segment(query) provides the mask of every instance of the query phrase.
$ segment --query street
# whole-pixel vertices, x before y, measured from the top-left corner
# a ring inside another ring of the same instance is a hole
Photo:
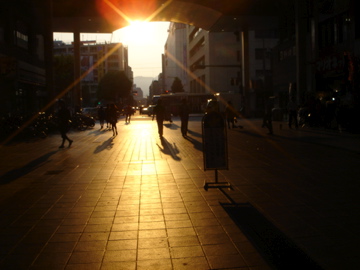
[[[0,147],[0,269],[226,269],[304,269],[311,266],[326,269],[356,269],[360,267],[359,251],[360,197],[359,179],[360,171],[360,135],[317,128],[289,129],[286,123],[274,122],[274,135],[267,135],[260,119],[241,119],[238,124],[245,127],[227,130],[229,170],[219,170],[219,181],[231,183],[232,189],[212,188],[204,190],[204,181],[214,182],[214,171],[203,171],[201,115],[190,117],[188,138],[181,137],[179,118],[174,117],[172,124],[165,122],[163,141],[157,134],[156,122],[147,116],[134,115],[129,125],[122,117],[118,123],[118,136],[112,138],[112,131],[100,130],[98,122],[94,128],[79,132],[71,131],[68,135],[74,142],[70,148],[58,149],[62,138],[57,134],[27,142],[18,142]]]

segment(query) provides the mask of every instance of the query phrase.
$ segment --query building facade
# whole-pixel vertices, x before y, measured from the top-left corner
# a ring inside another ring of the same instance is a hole
[[[259,115],[263,113],[263,100],[265,95],[272,90],[270,79],[272,71],[270,52],[272,47],[276,46],[277,40],[276,31],[249,31],[247,40],[249,50],[247,54],[244,54],[242,37],[237,31],[233,32],[209,32],[194,26],[188,26],[188,47],[190,78],[190,92],[195,93],[218,93],[239,95],[236,99],[238,104],[233,104],[239,109],[247,105],[251,116]],[[243,88],[243,61],[245,57],[247,58],[250,87],[245,96]]]
[[[124,71],[130,80],[133,81],[133,73],[128,64],[128,48],[120,43],[111,43],[99,44],[94,41],[82,41],[80,45],[80,59],[81,77],[80,86],[82,94],[82,107],[95,106],[97,102],[97,97],[96,95],[99,82],[106,73],[110,71]],[[54,56],[65,55],[73,55],[74,49],[73,44],[66,44],[60,41],[54,41]],[[69,93],[68,98],[71,98],[71,93]]]
[[[273,48],[274,88],[274,94],[279,97],[279,107],[286,111],[286,104],[290,98],[296,101],[300,109],[308,111],[310,124],[332,128],[359,130],[356,117],[359,113],[360,65],[360,18],[356,12],[360,6],[358,1],[351,0],[339,1],[333,0],[327,1],[320,0],[316,1],[288,1],[286,10],[280,20],[280,42]]]
[[[211,32],[192,26],[188,26],[188,38],[189,48],[188,52],[189,58],[189,69],[191,73],[190,84],[190,92],[195,93],[207,93],[226,92],[239,93],[239,80],[241,77],[241,68],[240,41],[238,41],[233,33]]]
[[[165,44],[164,61],[163,75],[164,85],[164,91],[171,91],[171,87],[176,77],[179,78],[182,83],[185,92],[189,92],[188,71],[188,58],[187,29],[185,24],[179,23],[170,23],[168,32],[168,36],[167,40]]]
[[[151,99],[154,95],[158,95],[162,94],[162,90],[161,83],[157,80],[153,80],[150,86],[149,87],[149,93],[150,101]]]
[[[52,97],[50,83],[47,77],[51,78],[51,74],[47,74],[47,65],[51,65],[51,60],[45,49],[51,33],[45,22],[45,16],[48,6],[40,1],[14,1],[1,4],[0,12],[0,83],[1,99],[0,114],[17,114],[24,115],[36,113],[46,106],[48,102]],[[18,4],[23,6],[19,9]]]

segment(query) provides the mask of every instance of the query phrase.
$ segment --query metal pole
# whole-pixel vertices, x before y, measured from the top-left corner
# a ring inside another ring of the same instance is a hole
[[[250,66],[249,59],[249,33],[248,29],[245,29],[241,32],[242,36],[242,79],[243,93],[244,103],[243,101],[245,114],[248,118],[250,115],[250,111],[249,104],[250,104],[249,100],[250,80],[249,70]]]
[[[79,79],[81,75],[80,68],[81,70],[80,63],[80,34],[79,27],[76,27],[76,29],[73,34],[74,36],[74,82],[75,80],[74,89],[74,105],[76,110],[81,108],[81,101],[82,97],[81,88],[81,82]]]
[[[46,87],[48,102],[52,103],[57,93],[55,93],[54,85],[53,70],[53,29],[52,18],[53,14],[52,9],[53,9],[52,4],[52,0],[46,0],[45,3],[45,20],[46,24],[45,29],[45,39],[44,37],[45,43],[45,53],[46,83]]]

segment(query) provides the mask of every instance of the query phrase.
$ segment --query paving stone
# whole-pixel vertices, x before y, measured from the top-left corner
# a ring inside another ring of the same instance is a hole
[[[113,138],[109,132],[99,130],[98,124],[92,129],[81,132],[71,131],[69,135],[75,140],[71,148],[58,149],[59,135],[51,135],[42,141],[18,142],[0,147],[0,269],[196,269],[273,269],[266,257],[244,227],[244,218],[233,219],[223,207],[229,205],[240,207],[250,205],[260,213],[263,218],[278,228],[324,269],[360,269],[358,237],[359,203],[358,175],[360,175],[359,135],[330,132],[313,128],[294,130],[274,128],[275,135],[269,137],[261,127],[261,119],[239,120],[245,129],[228,130],[229,170],[218,170],[219,181],[229,181],[233,189],[203,188],[204,181],[214,182],[214,171],[204,171],[201,131],[201,117],[193,116],[189,123],[189,140],[182,138],[179,130],[180,120],[175,117],[172,126],[165,126],[164,141],[158,139],[156,123],[143,116],[135,117],[130,125],[126,125],[121,119],[118,123],[119,135]]]

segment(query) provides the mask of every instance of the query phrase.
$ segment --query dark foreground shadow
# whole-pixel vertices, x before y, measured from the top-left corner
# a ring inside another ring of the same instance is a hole
[[[169,122],[165,123],[164,122],[164,126],[172,130],[178,130],[180,127],[178,125],[174,124],[174,122],[171,123]]]
[[[202,134],[200,133],[195,132],[191,130],[188,130],[188,133],[195,137],[201,138],[202,136]]]
[[[323,269],[289,239],[277,228],[250,204],[220,204],[257,249],[263,257],[270,265],[274,269],[279,269],[283,270],[296,269],[302,270],[307,269],[318,270]]]
[[[105,129],[94,129],[87,134],[94,136],[98,136],[102,134]]]
[[[184,138],[193,144],[194,148],[200,151],[204,150],[203,149],[203,147],[202,142],[196,140],[188,136],[184,137]]]
[[[58,151],[52,151],[48,153],[43,155],[38,158],[31,161],[23,167],[14,169],[0,176],[0,184],[6,184],[16,180],[17,179],[27,174],[49,162],[49,158],[57,152]]]
[[[96,154],[106,149],[112,149],[113,145],[114,145],[113,140],[114,137],[110,137],[108,140],[104,141],[101,145],[97,146],[95,150],[94,149],[94,154]]]
[[[172,157],[174,160],[179,161],[182,159],[178,156],[176,155],[180,152],[179,151],[175,143],[173,145],[167,141],[163,136],[161,139],[161,147],[158,143],[157,145],[162,153],[163,153]]]

